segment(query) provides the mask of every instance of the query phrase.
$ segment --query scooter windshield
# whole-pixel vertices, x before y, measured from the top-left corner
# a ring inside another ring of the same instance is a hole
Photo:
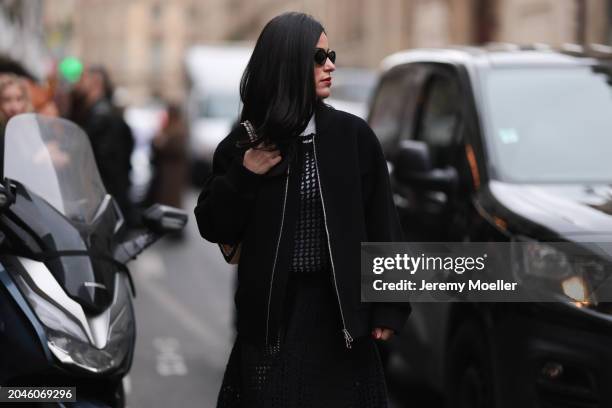
[[[65,216],[72,221],[84,223],[91,223],[99,206],[107,193],[99,174],[88,137],[83,130],[68,120],[34,114],[24,114],[13,117],[7,124],[4,141],[4,177],[18,181],[23,184],[31,191],[41,197]]]

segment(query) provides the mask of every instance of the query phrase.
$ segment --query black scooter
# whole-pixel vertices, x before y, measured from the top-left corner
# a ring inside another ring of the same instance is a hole
[[[12,118],[0,143],[3,159],[0,190],[0,387],[76,387],[75,402],[27,403],[18,406],[103,407],[121,407],[126,404],[121,380],[130,370],[134,353],[136,329],[132,301],[135,291],[126,263],[166,233],[182,230],[187,221],[186,212],[170,207],[154,205],[144,213],[145,232],[127,239],[123,217],[114,199],[106,193],[98,172],[88,138],[80,128],[68,120],[25,114]],[[25,394],[13,393],[14,402],[19,402]]]

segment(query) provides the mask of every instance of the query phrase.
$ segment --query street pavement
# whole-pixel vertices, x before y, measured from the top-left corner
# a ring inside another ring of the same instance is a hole
[[[186,195],[185,207],[190,217],[183,241],[162,240],[146,251],[130,265],[136,285],[135,311],[137,322],[137,342],[132,370],[124,382],[129,408],[194,407],[213,408],[215,404],[223,373],[234,337],[232,324],[233,304],[234,267],[226,264],[217,246],[200,238],[192,211],[196,201],[196,193],[192,191]],[[396,392],[392,389],[394,399],[390,408],[421,406],[415,393]],[[421,405],[430,408],[435,408],[430,399]]]
[[[213,407],[233,340],[233,330],[231,325],[234,271],[233,267],[225,263],[217,246],[202,239],[199,235],[193,214],[196,198],[195,191],[186,196],[185,208],[190,216],[184,240],[178,242],[162,240],[146,251],[131,265],[136,287],[135,311],[137,322],[137,341],[133,367],[125,385],[128,393],[128,404],[129,408],[152,407]]]

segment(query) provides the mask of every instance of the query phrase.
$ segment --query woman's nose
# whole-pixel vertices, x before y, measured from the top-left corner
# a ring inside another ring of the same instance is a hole
[[[335,69],[335,64],[328,58],[326,61],[325,67],[325,71],[328,72],[333,72]]]

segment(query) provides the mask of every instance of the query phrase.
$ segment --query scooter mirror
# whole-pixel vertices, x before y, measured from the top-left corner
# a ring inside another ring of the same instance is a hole
[[[154,243],[164,234],[179,231],[187,224],[188,217],[185,211],[172,207],[166,206],[159,204],[154,204],[143,213],[143,222],[145,226],[149,231],[141,233],[118,246],[115,250],[114,257],[117,262],[124,263],[136,258],[142,251]]]
[[[185,227],[188,217],[186,212],[177,208],[172,207],[159,204],[154,204],[144,212],[143,217],[144,226],[156,233],[168,233],[180,231]]]

